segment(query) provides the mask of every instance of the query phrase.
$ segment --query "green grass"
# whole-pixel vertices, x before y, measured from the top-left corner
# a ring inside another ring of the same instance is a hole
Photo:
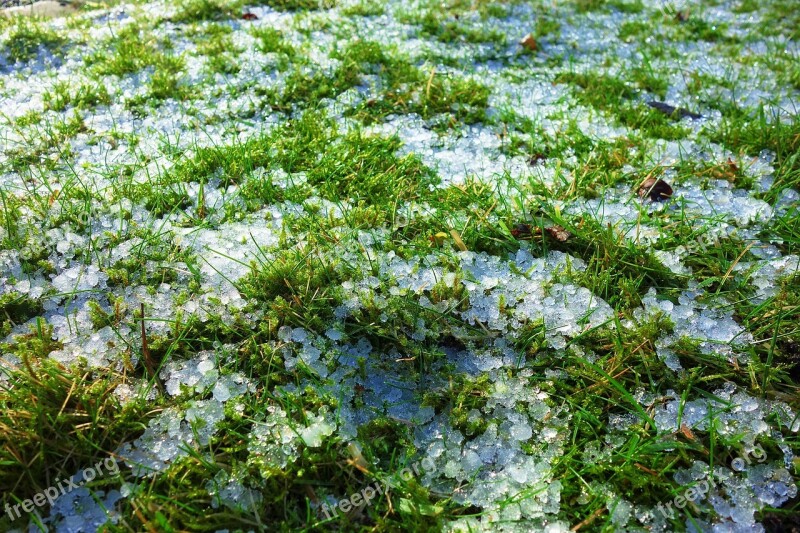
[[[433,37],[444,43],[466,42],[471,43],[497,43],[502,45],[505,41],[505,34],[485,26],[478,27],[441,15],[438,10],[431,10],[420,13],[406,14],[401,20],[406,23],[419,25],[423,35]]]
[[[0,385],[0,403],[3,409],[0,425],[4,428],[0,457],[4,465],[1,484],[21,495],[33,494],[46,488],[65,471],[73,471],[83,465],[108,457],[120,440],[134,436],[140,429],[140,418],[145,414],[146,402],[135,402],[122,406],[110,392],[116,385],[125,381],[125,375],[105,370],[93,371],[78,366],[68,369],[47,358],[48,352],[59,345],[50,338],[53,329],[41,320],[28,334],[16,336],[12,343],[4,345],[3,349],[21,357],[18,368],[4,368],[4,373],[15,386]],[[113,484],[115,479],[107,479],[103,482]]]
[[[178,23],[188,23],[193,22],[222,20],[235,18],[241,8],[241,2],[237,1],[223,0],[181,0],[178,4],[178,8],[176,14],[170,18],[172,21]]]
[[[765,149],[773,151],[777,156],[775,177],[777,185],[767,194],[774,199],[778,191],[786,187],[797,187],[800,182],[800,158],[796,152],[800,144],[800,137],[797,133],[799,119],[795,118],[788,123],[776,120],[762,107],[754,116],[744,110],[733,107],[726,110],[721,123],[711,134],[713,139],[724,144],[734,152],[753,156]]]
[[[581,89],[575,93],[576,99],[583,104],[614,115],[621,124],[639,131],[645,136],[672,140],[685,136],[686,130],[672,123],[670,118],[651,108],[634,102],[636,93],[625,81],[618,78],[603,75],[568,73],[563,73],[556,77],[556,82],[573,84]],[[639,84],[648,90],[663,91],[663,83],[652,77],[645,71],[639,71],[640,80]]]
[[[279,11],[299,11],[323,9],[328,9],[333,7],[337,4],[336,0],[259,0],[254,4],[268,6]]]
[[[59,56],[64,54],[67,43],[67,39],[55,31],[46,27],[41,20],[29,17],[18,16],[8,19],[10,22],[3,22],[0,27],[6,26],[8,33],[6,40],[0,51],[11,62],[27,62],[36,58],[40,49]]]
[[[70,106],[80,109],[88,108],[100,105],[108,105],[111,101],[106,86],[99,83],[78,83],[63,81],[59,81],[49,91],[44,94],[45,109],[51,109],[55,111],[64,111]]]
[[[13,506],[136,440],[164,413],[180,413],[221,393],[214,386],[184,384],[172,396],[158,371],[211,353],[212,373],[247,378],[248,390],[222,405],[222,417],[207,444],[189,443],[177,459],[148,477],[138,478],[126,467],[89,485],[94,490],[130,489],[108,531],[430,531],[485,528],[495,516],[502,525],[538,530],[556,522],[578,531],[616,531],[623,498],[644,512],[685,493],[674,474],[698,461],[724,468],[756,443],[781,465],[785,448],[800,453],[798,437],[774,414],[757,436],[724,420],[730,399],[692,430],[685,424],[692,402],[712,399],[731,383],[754,399],[785,402],[797,411],[800,301],[797,272],[787,272],[762,299],[754,285],[755,263],[774,248],[785,255],[800,254],[800,210],[785,204],[768,222],[736,223],[724,203],[700,213],[680,197],[692,186],[711,194],[732,185],[742,201],[775,203],[800,184],[798,119],[774,111],[795,96],[800,83],[795,58],[781,46],[798,35],[790,1],[699,6],[683,17],[636,0],[577,0],[557,5],[469,0],[403,3],[313,0],[180,0],[156,18],[136,1],[95,38],[92,18],[73,17],[65,25],[26,19],[0,20],[0,102],[43,80],[45,89],[0,119],[8,135],[0,154],[0,350],[3,354],[0,382],[0,493]],[[516,446],[543,479],[486,506],[464,504],[498,466],[494,458],[464,477],[444,476],[488,436],[498,434],[497,446]],[[659,303],[730,317],[745,332],[735,358],[688,334],[663,311],[641,312],[653,290]],[[76,335],[112,331],[108,347],[117,354],[107,367],[90,367],[89,353],[66,365],[53,358]],[[70,266],[97,266],[102,282],[92,288],[56,294],[52,280]],[[359,511],[325,516],[318,506],[356,493],[378,482],[389,489]],[[480,133],[481,154],[458,152],[453,171],[407,139],[419,127],[433,149],[454,150]],[[434,480],[396,475],[425,456],[429,414],[445,431],[433,442]],[[666,179],[677,194],[659,205],[637,197],[638,185],[651,176]],[[767,530],[788,530],[798,503],[757,511]],[[749,167],[764,150],[774,153],[773,186],[764,192]],[[684,530],[688,520],[715,520],[714,512],[692,504],[664,522],[669,530]],[[575,313],[563,338],[554,316],[523,313],[523,305],[550,306]],[[646,106],[677,96],[678,104],[705,115],[694,122]],[[607,318],[569,306],[568,291],[588,291]],[[494,288],[474,289],[496,275],[471,268],[473,258],[510,271]],[[261,496],[252,502],[223,501],[230,479]],[[519,513],[546,493],[554,507],[540,520]],[[662,430],[655,422],[672,401],[681,411],[678,427]],[[533,433],[512,443],[510,424],[521,416]],[[691,273],[678,273],[665,266],[661,253],[676,254]],[[175,425],[200,434],[214,417]],[[396,412],[397,395],[426,414]],[[305,440],[306,427],[324,420],[330,428]],[[602,217],[605,208],[627,210],[621,222]],[[502,160],[495,175],[483,177],[477,167]],[[248,6],[268,7],[259,18],[242,19]],[[522,50],[517,42],[530,32],[538,49]],[[39,74],[36,59],[53,54],[53,65]],[[556,272],[540,263],[568,255]],[[227,251],[201,244],[218,235]],[[468,318],[479,305],[491,321]],[[65,255],[59,244],[85,238]],[[21,526],[0,515],[0,530]],[[607,123],[616,129],[614,136],[595,132]],[[740,16],[717,20],[729,8]]]
[[[382,53],[374,58],[384,82],[385,89],[377,98],[368,100],[353,110],[353,115],[367,124],[381,120],[389,114],[408,113],[415,113],[426,119],[436,118],[439,125],[445,128],[454,127],[459,123],[474,124],[486,119],[485,112],[488,102],[489,90],[477,80],[438,73],[434,67],[426,71],[414,66],[406,60]]]
[[[376,0],[364,0],[350,5],[342,9],[342,13],[347,16],[360,16],[365,17],[374,16],[378,16],[384,13],[385,9],[382,4],[383,3]]]
[[[284,71],[289,67],[290,63],[298,57],[298,52],[295,47],[288,43],[284,35],[280,30],[270,27],[260,27],[251,29],[251,33],[257,40],[257,48],[260,52],[276,54],[279,58],[278,69]]]
[[[89,56],[86,61],[92,73],[98,76],[123,76],[137,73],[144,69],[151,71],[147,92],[129,100],[127,104],[129,108],[139,108],[148,103],[157,103],[169,98],[185,99],[191,96],[191,89],[181,82],[181,74],[185,68],[185,59],[180,55],[175,55],[170,51],[171,43],[167,41],[159,43],[147,30],[135,24],[130,24],[114,36],[108,44],[109,50],[98,50]]]
[[[148,66],[154,66],[160,57],[158,44],[152,36],[143,28],[136,24],[131,24],[115,34],[108,44],[108,49],[98,50],[85,61],[94,73],[98,75],[112,75],[121,76],[134,73]]]

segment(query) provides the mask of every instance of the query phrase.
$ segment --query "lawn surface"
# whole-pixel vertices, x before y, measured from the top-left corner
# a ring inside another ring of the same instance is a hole
[[[554,2],[307,0],[180,0],[116,5],[87,4],[74,16],[58,19],[0,18],[0,460],[1,530],[110,531],[786,531],[800,520],[800,399],[800,120],[800,11],[793,0],[658,3],[639,0],[582,0]]]

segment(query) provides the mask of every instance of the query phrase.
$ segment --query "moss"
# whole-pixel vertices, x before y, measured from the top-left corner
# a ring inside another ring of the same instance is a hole
[[[458,428],[467,438],[474,438],[483,434],[489,425],[489,421],[481,411],[487,405],[491,384],[488,375],[483,374],[473,379],[464,375],[458,375],[450,393],[453,398],[453,405],[450,415],[450,421],[453,427]]]
[[[266,320],[273,335],[281,325],[290,325],[320,332],[326,330],[333,319],[334,310],[341,300],[340,287],[347,271],[345,265],[326,259],[314,251],[294,249],[285,251],[274,258],[259,264],[253,263],[251,272],[238,282],[239,291],[246,297],[255,299],[267,312]]]

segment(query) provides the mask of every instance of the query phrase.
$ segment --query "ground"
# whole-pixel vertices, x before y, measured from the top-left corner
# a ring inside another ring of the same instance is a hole
[[[0,17],[0,492],[4,511],[0,529],[72,531],[368,531],[787,531],[798,527],[800,316],[800,125],[797,114],[800,97],[800,11],[791,0],[656,3],[642,0],[580,0],[560,2],[283,0],[182,0],[109,4],[86,2],[70,17]]]

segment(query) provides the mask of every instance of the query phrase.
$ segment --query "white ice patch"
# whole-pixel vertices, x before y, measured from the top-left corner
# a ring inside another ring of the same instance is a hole
[[[202,352],[193,359],[181,362],[170,361],[161,372],[167,393],[174,397],[186,391],[200,393],[211,390],[212,398],[205,400],[190,400],[186,411],[171,406],[151,420],[143,435],[131,443],[124,443],[117,452],[138,476],[145,476],[152,472],[163,470],[175,459],[186,455],[186,448],[204,447],[216,433],[218,424],[223,420],[225,403],[246,393],[251,387],[249,379],[237,373],[219,377],[213,352]]]
[[[757,292],[752,298],[753,304],[759,304],[778,294],[780,289],[780,280],[800,274],[800,258],[794,255],[766,260],[757,263],[741,262],[734,266],[733,272],[749,272],[748,276],[751,284]]]
[[[180,244],[194,250],[203,260],[200,270],[203,275],[204,285],[227,291],[233,291],[232,283],[249,273],[251,261],[265,261],[263,251],[278,244],[279,231],[276,227],[276,218],[274,212],[268,209],[259,213],[251,215],[248,221],[225,223],[216,229],[188,230],[175,229]]]
[[[708,296],[704,297],[705,291],[696,287],[696,282],[691,282],[696,288],[682,292],[676,304],[669,300],[658,298],[655,289],[651,288],[642,299],[643,309],[634,312],[635,319],[641,323],[656,315],[660,315],[669,319],[674,326],[673,331],[658,338],[656,342],[656,352],[668,367],[676,371],[681,369],[680,362],[671,347],[680,340],[686,340],[698,343],[698,347],[702,353],[715,355],[732,361],[746,357],[736,349],[753,342],[753,336],[733,319],[733,313],[728,302]]]

